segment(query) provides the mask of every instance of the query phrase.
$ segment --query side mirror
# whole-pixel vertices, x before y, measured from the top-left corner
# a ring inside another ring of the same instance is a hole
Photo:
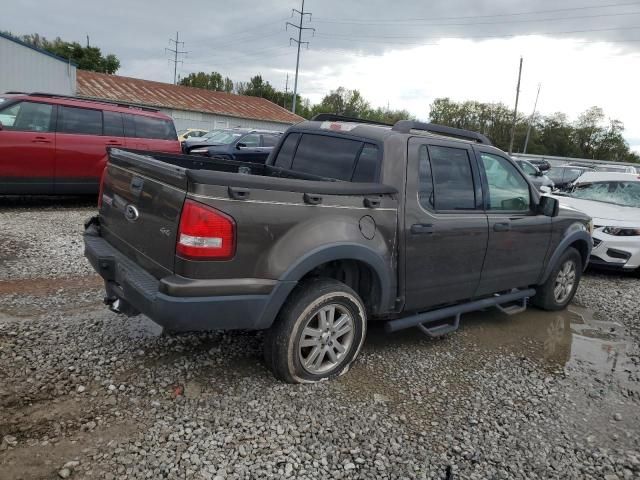
[[[536,177],[540,177],[544,175],[542,171],[538,169],[535,174]]]
[[[242,142],[238,142],[236,145],[237,150],[238,149],[245,148],[248,146],[246,144]]]
[[[538,204],[539,209],[539,213],[549,217],[554,217],[558,216],[559,210],[559,201],[555,198],[549,196],[543,195],[540,199],[539,206]]]
[[[4,127],[3,126],[2,122],[0,122],[0,131],[3,130]]]

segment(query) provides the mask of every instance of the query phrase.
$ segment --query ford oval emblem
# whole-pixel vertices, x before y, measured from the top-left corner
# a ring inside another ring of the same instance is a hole
[[[133,205],[129,204],[125,206],[124,214],[126,219],[131,222],[135,222],[139,217],[139,212],[137,208]]]

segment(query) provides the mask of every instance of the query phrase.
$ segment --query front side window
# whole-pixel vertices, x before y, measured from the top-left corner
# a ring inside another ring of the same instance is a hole
[[[529,185],[511,162],[504,158],[496,155],[482,153],[481,158],[486,173],[489,190],[489,210],[516,211],[528,211],[530,207],[530,198]]]
[[[52,131],[52,118],[53,106],[48,104],[29,102],[21,102],[8,106],[0,111],[0,121],[6,130],[34,132],[48,132]]]
[[[99,110],[62,106],[59,109],[59,124],[57,129],[58,133],[80,134],[93,135],[102,135],[103,128],[102,121],[102,112]]]
[[[260,146],[260,135],[256,134],[250,134],[246,135],[240,139],[240,143],[244,144],[245,147],[255,148]]]

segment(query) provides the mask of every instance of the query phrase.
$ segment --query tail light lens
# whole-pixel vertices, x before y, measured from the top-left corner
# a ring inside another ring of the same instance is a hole
[[[213,208],[192,200],[186,199],[181,215],[176,248],[176,253],[183,258],[198,260],[226,260],[232,258],[235,252],[235,222],[233,218]]]
[[[102,199],[104,187],[104,180],[106,175],[107,169],[106,165],[101,175],[100,179],[98,197],[98,210],[100,210],[102,205]]]

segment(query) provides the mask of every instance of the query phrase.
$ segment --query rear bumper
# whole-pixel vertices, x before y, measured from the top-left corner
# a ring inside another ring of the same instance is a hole
[[[229,285],[220,285],[219,280],[212,288],[218,291],[235,293],[223,295],[205,294],[206,290],[200,281],[173,276],[158,280],[121,253],[102,237],[97,222],[89,222],[84,234],[85,256],[105,282],[105,303],[110,304],[119,299],[120,310],[129,315],[143,313],[156,323],[171,331],[197,331],[242,329],[255,330],[269,328],[282,305],[296,283],[247,279],[229,281]],[[176,295],[184,292],[185,296]]]

